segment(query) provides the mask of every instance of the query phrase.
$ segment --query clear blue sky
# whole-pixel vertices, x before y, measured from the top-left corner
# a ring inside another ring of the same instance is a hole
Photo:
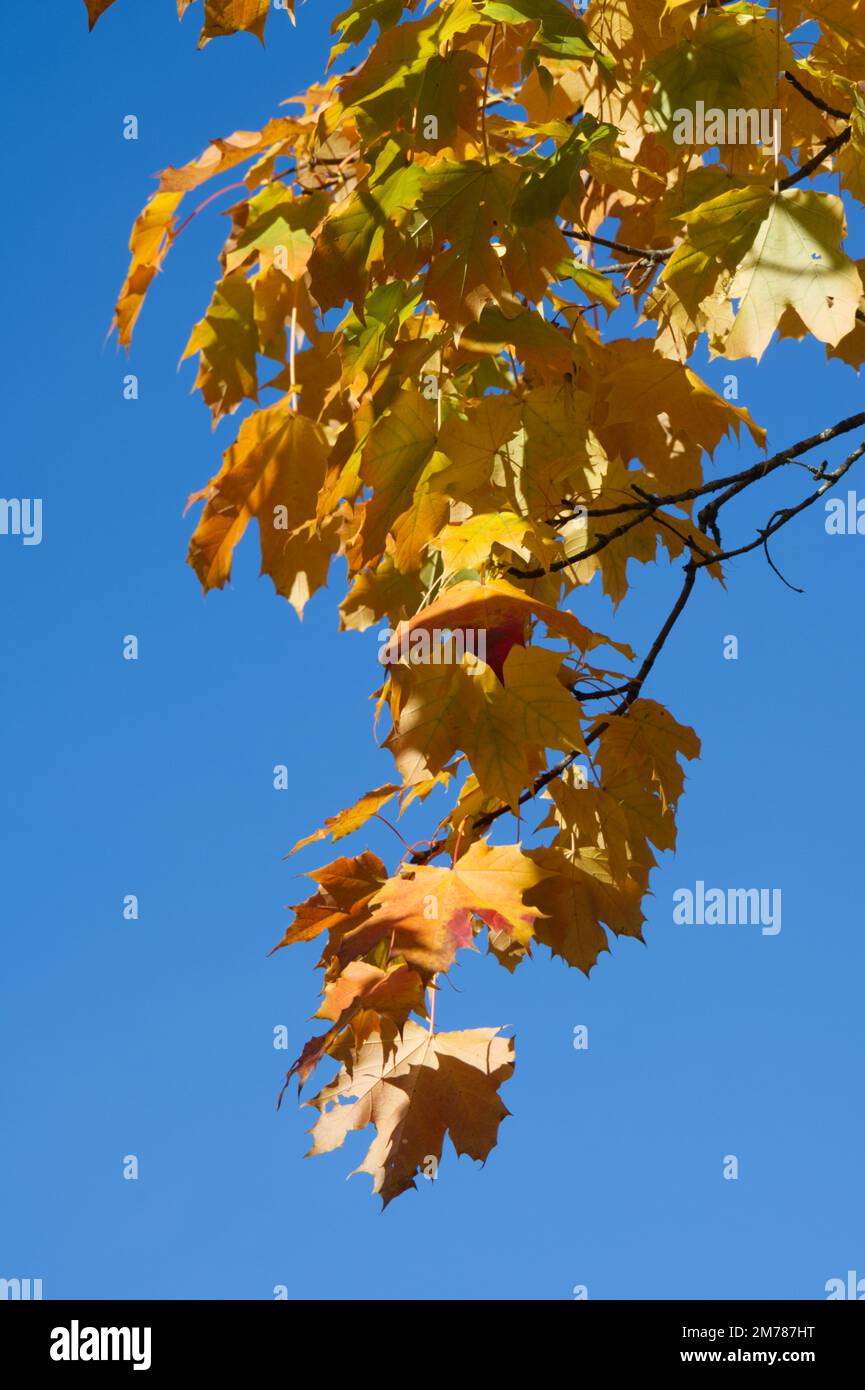
[[[330,858],[327,845],[282,862],[294,840],[392,772],[370,737],[376,637],[337,634],[338,574],[300,623],[258,575],[254,537],[240,549],[233,589],[203,599],[183,556],[190,528],[182,503],[215,469],[235,422],[212,434],[188,364],[175,370],[190,327],[207,302],[225,225],[216,207],[183,235],[141,319],[130,363],[103,341],[124,269],[127,232],[159,168],[194,157],[211,137],[261,125],[277,106],[323,73],[330,3],[302,6],[298,32],[276,12],[266,51],[247,36],[197,49],[193,11],[178,28],[171,0],[120,0],[89,38],[80,0],[5,14],[2,89],[6,207],[3,495],[45,499],[42,546],[0,536],[2,741],[0,1277],[42,1277],[46,1297],[268,1298],[283,1283],[292,1297],[570,1298],[577,1283],[597,1297],[822,1297],[826,1279],[865,1269],[862,1178],[862,583],[865,537],[828,537],[816,508],[777,538],[773,558],[805,595],[785,589],[758,553],[738,562],[726,592],[706,581],[657,666],[649,689],[704,738],[680,811],[680,850],[654,873],[646,945],[621,940],[588,979],[541,955],[510,976],[485,956],[467,956],[438,1004],[443,1027],[509,1024],[517,1035],[517,1071],[503,1093],[512,1114],[484,1171],[447,1149],[439,1178],[380,1212],[365,1176],[343,1180],[363,1152],[359,1140],[327,1158],[303,1159],[312,1111],[274,1104],[287,1058],[271,1046],[274,1026],[288,1026],[292,1056],[315,1026],[315,945],[266,957],[306,884],[294,875]],[[814,345],[783,344],[754,364],[705,366],[711,383],[736,370],[742,396],[778,448],[864,405],[861,380]],[[701,879],[710,885],[782,888],[783,930],[674,926],[672,892]],[[678,573],[658,568],[617,615],[618,634],[644,646],[678,589]],[[737,515],[742,538],[808,481],[793,469]],[[718,453],[723,471],[757,458],[751,442]],[[395,840],[380,826],[366,840],[393,864]],[[140,896],[141,921],[123,922],[122,897]],[[122,400],[125,371],[140,375],[140,400]],[[291,790],[272,789],[273,764],[289,765]],[[140,661],[121,660],[126,633],[139,635]],[[739,661],[722,660],[724,635],[739,636]],[[121,138],[126,114],[140,118],[138,143]],[[140,1159],[139,1181],[122,1180],[125,1154]],[[574,1025],[589,1026],[589,1051],[573,1050]],[[721,1177],[726,1154],[739,1156],[739,1181]],[[865,249],[861,218],[852,253]]]

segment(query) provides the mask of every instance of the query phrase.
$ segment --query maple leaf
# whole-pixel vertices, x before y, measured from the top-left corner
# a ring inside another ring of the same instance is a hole
[[[335,815],[327,818],[325,826],[298,841],[285,857],[290,857],[299,850],[329,835],[334,843],[338,840],[347,836],[362,826],[393,798],[400,789],[398,784],[388,784],[366,793],[351,807],[341,811]]]
[[[498,395],[487,395],[480,399],[461,402],[460,409],[449,415],[438,434],[438,454],[434,476],[435,487],[443,491],[459,485],[466,497],[478,491],[484,498],[488,496],[497,457],[520,428],[521,412],[518,403]]]
[[[435,447],[435,415],[431,404],[417,391],[409,387],[399,391],[392,407],[384,414],[371,431],[362,455],[359,471],[361,479],[373,489],[373,497],[364,509],[362,551],[365,559],[376,558],[384,549],[388,533],[404,511],[405,496],[419,484],[432,460]]]
[[[615,432],[615,440],[629,456],[639,457],[648,471],[661,482],[670,482],[670,469],[663,466],[676,449],[696,445],[711,457],[725,435],[732,433],[738,436],[744,424],[756,445],[765,447],[766,432],[754,422],[748,410],[720,397],[688,366],[663,360],[644,340],[617,345],[616,364],[603,379],[603,389],[607,392],[608,410],[602,433]],[[619,426],[632,425],[633,433],[626,437]],[[699,456],[692,451],[695,462]]]
[[[324,1001],[317,1012],[316,1017],[332,1020],[337,1025],[343,1024],[348,1011],[361,1007],[381,1014],[386,1013],[403,1025],[412,1010],[420,1012],[424,1008],[423,989],[421,977],[402,962],[391,963],[385,971],[362,961],[352,961],[337,975],[325,984]]]
[[[777,66],[788,67],[792,59],[786,43],[780,40],[781,52],[772,25],[758,22],[755,16],[744,13],[731,14],[721,12],[705,16],[697,30],[683,42],[663,51],[654,58],[643,75],[655,85],[649,113],[659,129],[668,135],[675,118],[685,111],[693,111],[699,101],[707,111],[760,110],[765,106],[765,93],[773,88]]]
[[[483,92],[476,73],[478,57],[470,50],[455,49],[448,53],[431,55],[426,65],[417,98],[417,106],[430,133],[428,143],[435,148],[447,149],[477,138],[479,125],[478,112]]]
[[[526,519],[508,511],[493,513],[479,513],[458,524],[446,525],[439,530],[436,542],[444,561],[446,574],[453,574],[463,570],[478,570],[496,545],[500,545],[518,554],[525,553],[524,541],[532,534],[532,528]]]
[[[561,654],[536,647],[514,646],[503,665],[501,680],[491,669],[480,670],[470,688],[473,723],[463,745],[482,790],[516,810],[521,792],[543,765],[543,749],[552,748],[566,752],[585,750],[580,707],[560,680]]]
[[[540,880],[542,874],[517,845],[492,847],[479,840],[451,868],[422,866],[389,880],[367,904],[369,917],[341,935],[337,955],[341,970],[351,961],[370,954],[381,943],[387,943],[389,956],[401,956],[426,979],[449,968],[458,950],[473,945],[473,916],[527,944],[538,911],[525,905],[522,894]]]
[[[582,19],[558,0],[484,0],[481,11],[491,19],[517,24],[534,22],[537,26],[532,43],[539,52],[558,59],[586,59],[598,55],[588,36]]]
[[[572,613],[554,608],[502,579],[483,583],[465,580],[451,586],[436,600],[400,626],[383,654],[384,660],[409,642],[413,633],[446,627],[454,631],[462,629],[483,629],[491,631],[534,619],[544,622],[552,635],[564,638],[585,652],[608,643],[627,656],[634,655],[627,644],[615,642],[586,628]]]
[[[374,1032],[380,1034],[384,1046],[404,1029],[410,1012],[425,1015],[424,985],[420,976],[403,962],[391,962],[384,970],[363,961],[350,961],[340,972],[338,964],[325,985],[323,1002],[315,1017],[332,1021],[333,1026],[324,1033],[310,1038],[288,1070],[278,1101],[278,1108],[293,1077],[298,1077],[298,1095],[309,1077],[324,1057],[339,1052],[349,1027],[359,1045]]]
[[[407,107],[414,108],[427,70],[460,36],[483,30],[485,24],[471,0],[451,0],[432,9],[419,21],[404,21],[397,27],[385,25],[367,58],[345,81],[342,88],[347,109],[374,138],[377,129],[398,124]],[[331,56],[332,62],[338,54],[336,48]]]
[[[496,1142],[500,1123],[509,1113],[498,1095],[499,1088],[513,1073],[513,1040],[499,1037],[498,1028],[433,1034],[410,1020],[396,1049],[388,1055],[379,1036],[369,1038],[313,1100],[307,1101],[321,1112],[312,1130],[312,1155],[327,1153],[342,1145],[348,1134],[374,1124],[377,1134],[357,1171],[373,1176],[373,1190],[381,1196],[384,1208],[397,1196],[416,1185],[414,1179],[426,1160],[440,1161],[445,1135],[449,1135],[456,1152],[484,1162]]]
[[[648,769],[652,781],[657,783],[665,804],[675,805],[684,790],[684,775],[679,758],[692,760],[700,756],[700,742],[693,730],[678,723],[669,712],[655,701],[642,699],[633,703],[626,718],[614,715],[608,717],[599,745],[599,757],[606,770],[619,769],[642,764]]]
[[[203,47],[210,39],[240,32],[251,32],[263,42],[265,24],[270,8],[271,0],[204,0],[204,18],[199,47]],[[294,8],[292,0],[287,11],[293,18]]]
[[[584,749],[580,708],[561,680],[561,654],[536,647],[524,648],[521,632],[498,628],[491,634],[499,645],[487,654],[489,663],[466,656],[461,663],[392,668],[391,711],[395,725],[386,742],[407,785],[413,785],[440,771],[459,748],[464,751],[483,790],[515,809],[522,790],[543,765],[545,748]]]
[[[134,326],[142,307],[148,289],[164,260],[175,234],[174,215],[182,199],[182,192],[161,191],[153,196],[135,222],[130,238],[129,247],[132,257],[129,270],[116,304],[115,319],[120,343],[128,348]]]
[[[178,168],[170,166],[160,174],[159,192],[190,192],[209,180],[266,151],[281,151],[290,140],[301,137],[303,124],[291,117],[275,117],[266,123],[262,130],[257,132],[237,131],[227,137],[213,140],[197,158]],[[285,186],[279,185],[280,196],[285,197]],[[235,209],[236,216],[240,209]]]
[[[288,118],[277,118],[268,122],[261,132],[236,132],[228,138],[212,141],[199,157],[181,168],[168,168],[162,173],[158,192],[154,194],[134,224],[129,244],[132,257],[126,280],[119,294],[114,320],[121,345],[129,346],[133,329],[150,285],[161,267],[178,231],[175,221],[175,214],[186,193],[264,150],[278,149],[289,136],[299,131],[298,122]]]
[[[254,318],[255,301],[252,285],[240,271],[223,278],[215,289],[212,302],[204,318],[194,330],[183,355],[184,360],[197,351],[201,357],[195,388],[200,390],[205,401],[211,408],[216,423],[224,414],[234,412],[245,397],[257,401],[258,389],[256,358],[258,339]]]
[[[501,932],[524,945],[528,945],[538,913],[526,905],[525,896],[544,876],[544,872],[524,853],[519,845],[489,845],[484,839],[474,842],[455,863],[451,872],[473,912],[492,930]]]
[[[636,881],[616,883],[598,850],[578,849],[570,853],[553,847],[531,851],[531,858],[547,875],[531,896],[531,903],[544,913],[538,920],[535,933],[537,942],[550,948],[551,953],[588,974],[601,952],[609,950],[604,924],[616,933],[642,939],[641,927],[644,919],[640,904],[645,888]]]
[[[328,201],[322,193],[306,194],[298,197],[280,185],[266,184],[255,196],[235,209],[232,233],[226,245],[224,259],[225,269],[229,274],[257,255],[263,265],[271,265],[278,256],[279,270],[290,279],[297,280],[307,268],[314,245],[313,235],[327,210]]]
[[[319,536],[314,524],[316,498],[325,474],[327,453],[324,433],[284,402],[243,421],[236,443],[227,451],[223,467],[202,492],[193,495],[190,502],[206,498],[206,504],[190,544],[189,559],[205,590],[223,587],[230,577],[233,551],[253,516],[259,521],[263,572],[270,575],[278,592],[286,596],[300,615],[310,596],[325,582],[331,553],[328,543]]]
[[[417,0],[389,0],[355,0],[350,6],[335,18],[331,26],[331,32],[340,36],[340,41],[333,47],[331,61],[338,57],[350,47],[363,41],[374,23],[378,24],[380,32],[393,26],[403,13],[404,8],[414,9]]]
[[[390,555],[384,555],[376,567],[361,572],[354,577],[350,588],[340,607],[340,630],[366,630],[383,617],[392,615],[397,622],[420,602],[423,592],[416,574],[405,575],[397,569]]]
[[[507,224],[514,187],[514,170],[509,163],[490,165],[475,161],[459,162],[444,161],[434,166],[423,180],[418,208],[424,219],[419,234],[428,228],[433,240],[433,254],[425,282],[425,295],[437,305],[440,314],[453,326],[458,340],[460,332],[479,317],[488,304],[508,306],[512,313],[520,310],[505,276],[503,264],[493,245],[496,228]]]
[[[465,327],[459,335],[459,346],[464,351],[497,355],[510,345],[517,355],[540,379],[551,378],[560,381],[564,374],[575,370],[579,353],[569,334],[547,322],[540,314],[508,305],[508,314],[490,304],[481,309],[477,322]],[[506,255],[501,259],[505,272],[514,262],[514,255]],[[542,282],[544,287],[550,277],[543,273]]]
[[[263,42],[265,24],[272,0],[204,0],[204,15],[199,47],[203,47],[211,38],[230,35],[241,32],[252,32]],[[85,0],[91,30],[103,14],[116,0]],[[178,14],[181,19],[194,0],[178,0]],[[295,17],[294,10],[295,0],[287,0],[284,6],[293,24]]]
[[[311,262],[311,271],[316,299],[323,309],[341,306],[347,299],[357,303],[364,300],[372,269],[385,258],[389,233],[394,234],[416,201],[422,172],[394,142],[388,142],[378,156],[367,178],[330,212],[322,224]]]
[[[340,967],[374,950],[379,943],[386,944],[389,953],[403,956],[408,964],[429,977],[450,967],[458,949],[471,946],[473,935],[470,908],[466,906],[458,882],[447,868],[419,867],[407,875],[391,878],[369,903],[369,914],[361,924],[346,933],[340,943],[338,957]]]
[[[387,872],[381,860],[369,851],[364,851],[360,856],[342,857],[307,875],[319,884],[317,891],[305,901],[292,907],[295,918],[271,953],[297,942],[313,940],[327,931],[331,943],[336,943],[362,919],[369,903],[387,880]]]
[[[817,339],[834,346],[852,330],[863,287],[855,265],[840,248],[846,229],[841,201],[834,196],[796,188],[775,194],[768,187],[752,186],[719,196],[682,216],[689,238],[670,260],[663,277],[684,299],[689,295],[688,278],[699,273],[700,299],[709,297],[723,269],[730,274],[726,292],[739,304],[734,323],[716,338],[711,347],[731,358],[754,356],[759,362],[786,310],[792,309]]]

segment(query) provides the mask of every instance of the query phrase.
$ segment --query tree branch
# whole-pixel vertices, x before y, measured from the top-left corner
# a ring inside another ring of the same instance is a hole
[[[851,115],[851,111],[842,111],[830,106],[821,98],[807,89],[791,71],[785,70],[784,77],[804,98],[817,108],[833,118],[849,121]]]
[[[824,160],[841,148],[851,138],[851,127],[847,126],[843,131],[829,139],[813,157],[797,170],[779,181],[778,186],[779,190],[785,190],[800,182],[817,170]]]
[[[577,691],[575,683],[571,690],[581,701],[624,696],[610,714],[614,717],[624,716],[638,697],[656,661],[693,591],[698,570],[766,546],[767,540],[797,515],[812,505],[836,484],[865,453],[864,439],[836,469],[825,474],[819,488],[796,505],[776,511],[755,539],[745,545],[707,556],[691,538],[680,537],[691,547],[692,553],[684,568],[684,581],[679,595],[633,679],[607,691],[587,692]],[[865,423],[865,412],[861,412],[789,447],[765,462],[733,476],[734,485],[712,503],[712,523],[718,510],[749,483],[792,461],[801,453]],[[532,800],[551,782],[562,775],[581,754],[581,750],[573,750],[537,777],[518,799],[518,807]],[[512,809],[504,804],[475,818],[472,824],[473,831],[484,830]],[[414,854],[409,862],[416,865],[425,864],[444,851],[446,840],[440,839]],[[586,736],[586,747],[597,741],[608,726],[606,715]],[[704,489],[688,489],[687,497],[700,496]],[[731,479],[721,479],[711,486],[724,486]],[[647,518],[641,513],[631,524],[636,524]],[[695,558],[694,549],[702,556]],[[767,555],[776,574],[777,569]]]
[[[719,509],[751,483],[796,460],[801,454],[865,424],[865,410],[841,420],[814,435],[789,446],[766,460],[741,471],[677,493],[661,496],[642,492],[640,502],[625,502],[609,508],[584,508],[588,516],[597,517],[636,513],[628,522],[599,537],[589,546],[570,556],[554,562],[549,568],[539,567],[528,571],[512,565],[505,573],[521,579],[533,579],[561,571],[580,561],[598,553],[613,541],[654,515],[661,508],[680,504],[727,489],[699,512],[697,520],[698,527],[704,534],[712,535]],[[560,518],[548,524],[564,525],[569,518]],[[713,557],[703,563],[713,563],[724,556]]]
[[[768,538],[779,530],[798,514],[812,505],[841,479],[865,452],[865,440],[831,473],[826,473],[823,481],[818,489],[794,506],[778,510],[774,513],[766,527],[761,530],[756,539],[744,545],[720,553],[710,560],[703,559],[697,562],[697,567],[702,568],[709,563],[720,562],[749,552],[764,544]]]
[[[648,518],[658,509],[654,501],[650,504],[644,504],[640,513],[611,531],[600,536],[590,545],[575,555],[555,561],[547,568],[540,566],[530,570],[524,570],[514,566],[508,568],[507,573],[523,579],[541,578],[551,573],[559,572],[578,562],[598,553],[608,545]]]
[[[580,232],[569,226],[564,226],[560,229],[565,235],[577,240],[599,245],[631,256],[637,257],[639,261],[653,261],[662,262],[669,258],[676,247],[671,247],[659,250],[641,249],[596,235]]]
[[[635,676],[623,686],[604,694],[613,695],[624,689],[624,697],[610,714],[617,717],[625,714],[638,697],[641,689],[693,590],[698,565],[691,557],[685,566],[685,580],[676,601]],[[525,805],[551,782],[562,775],[582,754],[582,750],[573,750],[537,777],[529,788],[522,792],[518,800],[518,806]],[[511,807],[504,804],[475,818],[471,825],[474,831],[486,829],[503,815],[511,812]],[[444,851],[446,840],[440,839],[431,843],[425,850],[417,852],[409,862],[415,865],[424,865]],[[597,741],[608,726],[606,717],[602,716],[601,723],[595,726],[586,737],[586,747]]]

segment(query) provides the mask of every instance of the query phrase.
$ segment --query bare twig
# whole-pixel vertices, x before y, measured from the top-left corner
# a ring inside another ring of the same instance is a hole
[[[653,261],[662,262],[669,258],[675,247],[656,250],[638,248],[599,236],[586,233],[569,226],[563,226],[561,229],[564,234],[578,241],[582,241],[617,251],[627,255],[636,257],[641,261]]]
[[[741,471],[680,492],[661,496],[641,492],[641,501],[625,502],[612,507],[594,509],[587,505],[585,512],[592,518],[631,514],[630,520],[597,538],[583,550],[552,563],[548,568],[540,567],[528,570],[513,566],[506,573],[519,578],[539,578],[549,573],[559,572],[582,560],[598,553],[612,542],[657,513],[659,509],[692,501],[712,493],[722,492],[701,510],[697,519],[699,530],[715,537],[717,513],[724,504],[753,482],[796,460],[801,454],[865,424],[865,410],[844,419],[812,436],[793,444],[766,460]],[[547,524],[562,526],[572,517],[556,517]],[[711,556],[705,563],[713,563],[724,556]]]
[[[756,538],[747,544],[721,552],[710,561],[702,560],[698,562],[698,568],[702,568],[708,563],[721,562],[749,552],[761,545],[765,546],[765,541],[801,512],[811,506],[841,479],[865,452],[865,439],[834,471],[826,473],[823,481],[818,489],[794,506],[776,511],[765,528],[761,530]]]

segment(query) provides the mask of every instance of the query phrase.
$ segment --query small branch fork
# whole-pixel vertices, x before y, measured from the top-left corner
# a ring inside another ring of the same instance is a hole
[[[582,691],[573,686],[572,693],[581,701],[622,696],[612,709],[600,715],[586,737],[586,747],[592,746],[609,726],[609,719],[625,716],[637,698],[693,592],[699,570],[762,547],[773,571],[791,588],[795,588],[782,576],[768,554],[768,539],[821,498],[844,477],[865,452],[865,439],[832,471],[823,462],[817,467],[805,465],[819,486],[796,505],[776,510],[754,539],[738,547],[708,553],[690,533],[682,537],[690,552],[679,593],[633,679],[604,691]],[[625,530],[644,521],[660,507],[723,489],[700,514],[699,527],[717,530],[718,510],[745,488],[812,449],[865,424],[865,412],[861,412],[791,446],[761,464],[687,492],[663,498],[651,498],[652,510],[648,513],[644,502],[628,503],[604,513],[638,509]],[[574,749],[537,777],[517,800],[520,807],[534,799],[549,783],[561,776],[583,753]],[[445,851],[446,839],[437,839],[411,857],[410,864],[423,865]],[[512,807],[502,805],[475,818],[471,825],[474,832],[485,830],[502,816],[510,812]],[[567,563],[597,551],[592,547]],[[604,543],[608,544],[616,537],[611,532]],[[517,572],[524,576],[535,572]]]
[[[627,244],[584,232],[570,226],[563,226],[561,229],[565,235],[577,240],[604,247],[635,258],[637,264],[644,262],[655,262],[660,263],[668,259],[676,248],[670,247],[657,250],[636,248]],[[614,268],[624,270],[629,267],[622,266]]]
[[[508,574],[524,579],[533,579],[564,570],[576,563],[598,553],[632,529],[657,515],[659,509],[691,502],[713,493],[720,493],[698,513],[698,528],[706,535],[711,535],[720,547],[717,529],[717,516],[722,506],[747,487],[782,467],[794,462],[803,454],[865,424],[864,410],[786,448],[768,459],[738,472],[677,493],[657,495],[640,492],[638,500],[623,502],[611,507],[593,508],[589,505],[584,508],[589,517],[626,516],[627,520],[597,538],[584,549],[554,562],[547,568],[523,569],[513,566],[506,570]],[[702,564],[719,562],[725,558],[723,552],[703,556]],[[557,527],[572,519],[573,515],[559,515],[547,524]],[[820,470],[808,469],[816,479],[826,476]]]

